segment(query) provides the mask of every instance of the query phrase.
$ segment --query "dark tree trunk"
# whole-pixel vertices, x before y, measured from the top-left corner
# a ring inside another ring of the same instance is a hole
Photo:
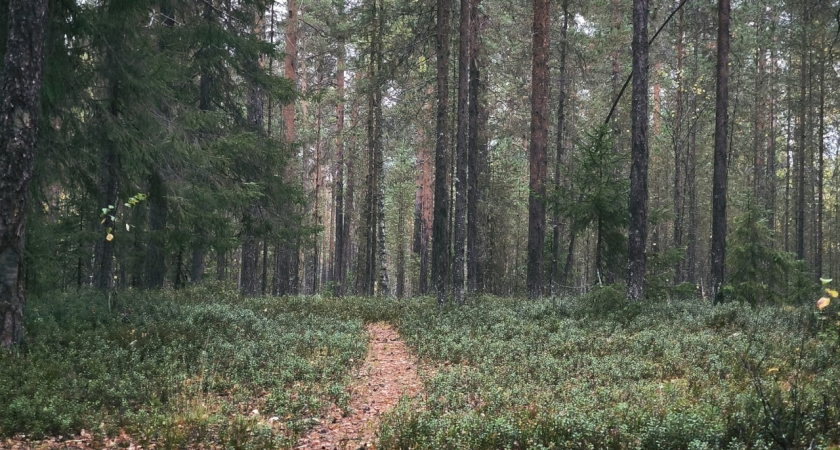
[[[797,183],[796,242],[796,253],[799,260],[805,260],[805,212],[806,208],[805,185],[805,167],[807,128],[807,113],[808,101],[807,97],[808,73],[808,55],[807,26],[808,22],[807,5],[803,1],[802,31],[801,53],[800,87],[798,127]]]
[[[529,214],[528,237],[527,288],[530,299],[542,296],[543,249],[546,223],[545,188],[545,180],[547,167],[549,68],[550,0],[534,0],[534,18],[532,32],[532,67],[530,144],[529,151]]]
[[[448,116],[449,68],[450,42],[449,43],[451,5],[450,0],[437,0],[436,52],[437,82],[436,148],[435,157],[435,182],[432,263],[432,277],[438,301],[441,305],[445,302],[447,279],[449,275],[450,262],[449,257],[449,236],[448,232],[449,216],[449,188],[447,183],[449,132]]]
[[[166,188],[163,180],[157,171],[150,174],[148,199],[149,205],[149,223],[150,229],[145,262],[145,286],[149,289],[158,289],[163,287],[166,274],[165,236],[168,217],[168,211],[166,197]]]
[[[344,151],[344,122],[345,108],[344,104],[345,88],[345,52],[344,41],[340,38],[338,46],[336,84],[337,82],[336,125],[336,159],[335,202],[335,243],[332,276],[335,283],[335,295],[341,297],[344,293],[344,285],[346,277],[345,258],[345,248],[346,244],[345,235],[344,184],[344,166],[345,162]],[[344,12],[343,1],[339,1],[339,15],[343,16]]]
[[[776,87],[775,74],[776,70],[775,31],[775,19],[771,10],[768,13],[770,25],[770,68],[768,83],[770,85],[769,92],[769,135],[767,138],[766,175],[766,194],[765,207],[768,212],[768,226],[771,231],[775,231],[776,227],[776,199],[777,191],[776,166],[777,162],[776,147]],[[773,245],[775,248],[775,239]]]
[[[243,211],[242,224],[242,249],[240,271],[240,293],[244,296],[252,297],[257,295],[259,291],[259,275],[258,271],[259,255],[259,248],[256,233],[256,222],[261,219],[261,210],[254,199],[247,210]],[[259,135],[264,134],[264,94],[261,87],[252,80],[248,94],[247,119],[252,131]],[[261,35],[264,20],[262,12],[255,12],[255,34]],[[258,60],[250,62],[251,70],[256,71],[262,67],[263,61],[259,55]]]
[[[470,0],[470,73],[469,104],[468,169],[467,227],[467,242],[466,246],[467,270],[467,290],[472,293],[478,290],[479,259],[478,236],[479,232],[478,221],[478,205],[480,200],[479,179],[480,175],[479,154],[480,140],[485,131],[479,127],[483,125],[480,117],[483,107],[479,104],[484,98],[479,92],[484,89],[479,62],[479,57],[481,50],[479,39],[479,8],[480,0]]]
[[[728,99],[729,51],[730,35],[729,31],[730,17],[730,0],[718,0],[718,22],[716,79],[716,108],[713,187],[712,212],[711,273],[711,294],[713,305],[722,302],[721,291],[724,282],[725,268],[726,211],[727,195],[727,144],[728,122]]]
[[[556,145],[556,155],[554,169],[554,195],[559,199],[560,191],[564,183],[564,175],[562,171],[564,164],[564,137],[566,90],[566,64],[568,21],[568,0],[563,0],[562,7],[562,23],[560,41],[560,56],[558,80],[558,99]],[[558,284],[561,245],[560,241],[561,235],[561,222],[559,205],[555,204],[553,215],[553,237],[551,279],[551,293],[555,295],[559,293]]]
[[[819,95],[819,116],[818,137],[819,141],[818,152],[817,195],[817,217],[815,235],[816,246],[815,247],[815,259],[814,270],[816,281],[823,275],[823,227],[824,193],[825,150],[825,70],[826,60],[824,56],[821,61]]]
[[[253,228],[253,222],[255,219],[256,208],[252,206],[242,219],[243,229],[243,238],[241,255],[240,284],[240,293],[244,296],[252,297],[257,295],[258,291],[258,268],[259,250],[257,240],[252,231],[246,231]]]
[[[192,249],[190,275],[190,280],[192,284],[201,284],[206,266],[205,263],[205,251],[203,246],[194,245]]]
[[[44,50],[47,32],[48,0],[10,0],[8,8],[8,33],[2,84],[2,109],[0,113],[0,165],[3,169],[0,175],[0,271],[2,278],[0,285],[0,347],[7,348],[23,342],[25,338],[24,325],[25,291],[23,283],[25,235],[25,213],[27,209],[29,184],[33,173],[37,131],[41,108],[41,86],[44,62]]]
[[[648,33],[647,29],[648,15],[648,0],[633,0],[633,38],[632,47],[633,51],[632,74],[632,158],[630,178],[630,207],[629,250],[627,298],[632,301],[641,301],[644,297],[644,284],[646,264],[647,216],[648,191],[647,182],[648,152],[648,141],[647,137],[648,123]]]
[[[684,12],[680,8],[677,41],[677,79],[674,120],[674,135],[673,140],[674,148],[673,205],[674,209],[673,238],[673,247],[679,250],[683,245],[685,188],[683,179],[684,161],[683,153],[684,141],[682,136],[683,112],[683,56]],[[685,264],[682,260],[675,264],[674,284],[681,283],[685,278]]]
[[[216,279],[219,281],[225,281],[227,277],[227,264],[228,266],[227,257],[227,252],[224,250],[216,249]]]
[[[469,122],[468,100],[469,96],[470,15],[470,0],[460,0],[460,18],[458,64],[457,126],[456,149],[455,198],[454,223],[454,257],[453,290],[455,299],[458,304],[463,304],[463,297],[465,278],[466,213],[467,203],[468,126]]]

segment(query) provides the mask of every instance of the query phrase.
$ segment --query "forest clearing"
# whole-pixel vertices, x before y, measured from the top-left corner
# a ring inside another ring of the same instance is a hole
[[[241,298],[233,288],[216,285],[152,294],[127,291],[114,298],[83,292],[34,297],[27,325],[30,337],[26,350],[0,354],[0,446],[7,448],[157,448],[260,449],[293,448],[465,449],[626,448],[650,449],[751,448],[831,448],[840,442],[840,332],[836,302],[826,308],[725,305],[714,308],[696,300],[626,304],[618,291],[605,287],[583,298],[517,299],[474,297],[463,306],[438,309],[433,298],[404,300],[350,297]],[[381,358],[394,381],[379,381],[378,375],[364,368],[369,348]],[[383,338],[369,343],[365,324],[378,324]],[[403,339],[408,349],[387,361],[390,346],[400,346]],[[358,402],[360,397],[391,404]],[[399,334],[388,330],[383,321],[392,324]]]
[[[840,56],[840,0],[0,0],[0,448],[219,449],[839,449],[840,441]]]

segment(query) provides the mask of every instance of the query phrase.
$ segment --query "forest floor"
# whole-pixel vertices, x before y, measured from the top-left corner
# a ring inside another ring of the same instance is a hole
[[[316,425],[305,434],[293,448],[297,450],[354,450],[375,448],[376,433],[378,429],[380,416],[393,408],[403,395],[414,398],[421,394],[422,382],[418,372],[418,359],[408,349],[396,330],[384,321],[367,325],[366,329],[369,338],[368,353],[362,366],[352,374],[353,380],[347,389],[351,399],[346,410],[334,404],[315,421]],[[60,436],[33,441],[21,435],[0,442],[0,449],[22,450],[39,449],[58,449],[81,450],[107,448],[143,449],[132,437],[125,435],[108,439],[98,438],[89,432],[82,430],[81,434],[68,438]],[[211,443],[200,448],[215,448]],[[158,448],[154,443],[148,448]]]
[[[369,350],[365,361],[359,370],[353,374],[354,379],[350,387],[351,397],[348,414],[335,406],[321,419],[321,423],[308,432],[294,447],[298,450],[351,450],[373,448],[380,416],[394,407],[403,395],[413,398],[421,394],[422,384],[419,374],[417,358],[411,354],[397,332],[391,325],[381,322],[366,326],[369,336]]]

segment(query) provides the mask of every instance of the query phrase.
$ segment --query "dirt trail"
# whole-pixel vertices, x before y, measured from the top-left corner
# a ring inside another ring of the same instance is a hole
[[[421,393],[422,383],[417,372],[417,360],[410,353],[394,328],[384,323],[378,323],[367,326],[370,341],[368,354],[362,367],[353,375],[355,379],[350,388],[350,414],[344,418],[339,408],[334,408],[323,418],[322,422],[300,439],[294,448],[298,450],[356,450],[362,448],[372,448],[380,415],[394,407],[402,395],[413,397]]]

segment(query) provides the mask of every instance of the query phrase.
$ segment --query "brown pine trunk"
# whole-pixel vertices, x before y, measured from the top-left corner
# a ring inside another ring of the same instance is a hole
[[[718,23],[716,79],[716,108],[713,187],[711,261],[711,289],[710,294],[714,305],[722,301],[721,292],[724,281],[725,267],[726,212],[727,194],[727,154],[728,108],[729,42],[730,0],[718,0]]]
[[[437,91],[435,174],[434,216],[433,221],[432,277],[439,304],[445,303],[447,281],[450,266],[449,255],[449,236],[448,232],[449,214],[449,188],[447,183],[449,134],[448,114],[449,66],[450,45],[449,41],[451,4],[450,0],[437,0],[436,49]]]
[[[545,234],[545,218],[546,214],[545,197],[545,180],[547,169],[549,66],[550,0],[534,0],[534,8],[532,54],[531,119],[530,133],[531,137],[529,152],[529,205],[527,287],[529,298],[536,298],[542,296],[543,249]]]
[[[0,118],[0,167],[4,168],[0,181],[0,271],[3,275],[0,291],[0,347],[7,348],[23,342],[25,338],[24,321],[25,297],[24,281],[25,215],[27,209],[29,185],[33,174],[37,132],[41,108],[41,86],[44,62],[44,50],[47,32],[48,0],[10,0],[8,7],[8,34],[1,91],[2,107]]]
[[[648,141],[647,137],[648,123],[648,33],[647,29],[648,15],[648,0],[633,0],[633,38],[632,47],[633,51],[632,76],[632,157],[630,180],[630,205],[629,252],[627,292],[627,299],[633,301],[641,301],[644,297],[644,284],[646,264],[647,216],[648,191],[647,180],[648,154]]]

